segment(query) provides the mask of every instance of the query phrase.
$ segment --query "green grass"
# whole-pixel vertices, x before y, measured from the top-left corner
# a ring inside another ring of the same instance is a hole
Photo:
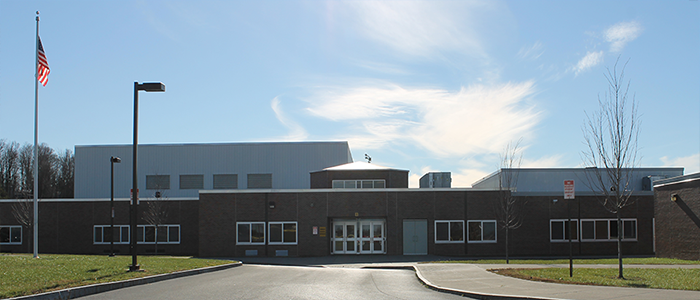
[[[546,268],[544,269],[511,269],[493,270],[494,273],[525,279],[550,282],[576,284],[602,285],[609,286],[634,287],[685,290],[700,290],[700,269],[683,269],[679,268],[657,269],[637,269],[629,268],[624,270],[625,279],[617,279],[618,269],[614,268],[599,269],[581,268],[574,269],[574,277],[569,277],[569,268]]]
[[[685,260],[666,258],[661,258],[649,257],[647,258],[623,258],[623,264],[662,265],[682,265],[686,264],[691,265],[700,264],[700,261],[692,260]],[[549,260],[543,259],[511,259],[509,263],[514,264],[569,264],[569,259],[553,259]],[[485,260],[460,260],[438,261],[435,263],[458,263],[481,264],[504,264],[506,263],[504,259],[487,259]],[[612,258],[608,259],[574,259],[573,264],[610,264],[617,265],[618,261],[617,258]]]
[[[114,257],[83,255],[56,255],[43,254],[36,260],[30,255],[0,255],[0,298],[14,297],[85,285],[123,280],[179,271],[229,263],[230,261],[193,258],[189,257],[139,256],[139,263],[143,272],[128,272],[128,267],[131,263],[131,256],[118,256]]]

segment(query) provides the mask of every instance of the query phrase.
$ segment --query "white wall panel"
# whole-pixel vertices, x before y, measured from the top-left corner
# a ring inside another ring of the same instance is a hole
[[[138,174],[140,198],[153,197],[154,191],[145,190],[145,175],[170,175],[171,189],[164,192],[164,197],[198,197],[198,190],[179,190],[179,175],[204,174],[204,189],[213,189],[213,174],[238,174],[238,188],[247,187],[247,174],[258,173],[273,173],[273,189],[309,189],[309,172],[352,162],[352,156],[347,142],[283,142],[277,143],[188,144],[138,145]],[[75,146],[75,198],[109,198],[110,184],[110,156],[119,156],[123,162],[114,165],[115,175],[115,198],[128,197],[132,184],[132,145],[107,145],[103,146]]]

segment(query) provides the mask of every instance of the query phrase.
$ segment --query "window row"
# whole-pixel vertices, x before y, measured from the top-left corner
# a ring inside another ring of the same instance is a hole
[[[22,245],[22,226],[17,226],[0,226],[0,244],[9,245]]]
[[[268,222],[268,243],[271,245],[297,245],[297,222]],[[237,222],[237,244],[242,245],[264,245],[266,240],[265,222]]]
[[[332,188],[337,189],[343,189],[341,188],[350,189],[354,189],[377,188],[385,188],[386,184],[385,185],[385,180],[333,180],[332,184]]]
[[[160,244],[180,244],[180,225],[160,225],[156,230],[156,227],[152,225],[138,225],[137,230],[137,236],[136,241],[140,244],[155,244],[156,240]],[[114,236],[114,244],[130,244],[130,225],[115,225],[113,231],[110,231],[110,225],[94,225],[94,238],[93,240],[94,244],[109,244]]]
[[[214,174],[212,189],[238,189],[238,174]],[[265,174],[247,174],[247,189],[253,189],[272,188],[272,174],[267,173]],[[187,175],[179,175],[179,189],[192,189],[199,190],[204,189],[204,175],[198,174],[191,174]],[[167,190],[171,188],[170,182],[170,175],[146,175],[146,189],[151,190]]]
[[[467,225],[466,238],[469,243],[494,243],[497,241],[496,220],[468,220]],[[435,220],[435,243],[464,243],[465,238],[464,221],[462,220]]]
[[[579,228],[579,220],[571,219],[571,232],[568,220],[550,220],[550,241],[555,242],[564,241],[568,241],[570,233],[572,241],[578,241],[580,236],[580,241],[615,241],[618,237],[618,224],[617,219],[581,219]],[[622,219],[622,223],[623,241],[632,241],[637,240],[637,219]]]

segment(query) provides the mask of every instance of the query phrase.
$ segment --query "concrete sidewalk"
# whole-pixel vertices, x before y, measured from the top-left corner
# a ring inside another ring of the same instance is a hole
[[[524,280],[500,275],[487,271],[488,269],[509,268],[544,268],[559,267],[568,268],[568,265],[529,265],[509,264],[511,265],[432,263],[428,264],[420,262],[456,259],[433,256],[331,256],[327,257],[303,258],[263,258],[253,257],[235,258],[245,263],[262,264],[290,265],[345,268],[390,268],[409,267],[415,269],[417,277],[427,285],[436,290],[464,295],[470,297],[485,299],[667,299],[700,299],[700,292],[641,288],[610,287],[548,283]],[[700,268],[700,265],[683,266],[637,265],[626,265],[626,269],[638,267],[645,268]],[[616,268],[618,265],[576,265],[575,268],[591,267],[596,268]]]

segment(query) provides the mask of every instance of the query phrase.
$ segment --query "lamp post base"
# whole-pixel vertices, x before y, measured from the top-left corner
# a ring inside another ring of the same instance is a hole
[[[140,271],[141,271],[140,269],[140,265],[130,265],[129,268],[129,272]]]

